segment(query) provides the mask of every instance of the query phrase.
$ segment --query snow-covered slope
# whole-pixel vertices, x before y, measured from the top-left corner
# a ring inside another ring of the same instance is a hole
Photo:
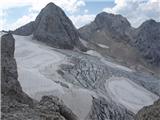
[[[106,83],[106,89],[109,91],[110,95],[113,99],[114,101],[115,99],[117,103],[118,102],[122,104],[130,110],[135,113],[136,113],[142,108],[147,105],[151,105],[152,104],[154,100],[158,99],[158,97],[149,91],[138,85],[126,78],[122,77],[111,77]]]
[[[34,40],[32,40],[32,36],[22,36],[14,35],[14,37],[16,41],[15,48],[16,46],[15,53],[15,57],[17,62],[18,68],[18,72],[19,76],[18,79],[24,91],[33,98],[37,99],[38,100],[44,95],[55,95],[63,99],[64,103],[74,111],[79,118],[84,119],[85,117],[89,112],[91,108],[92,103],[92,99],[91,95],[95,93],[86,90],[77,88],[73,88],[70,84],[66,84],[66,87],[64,87],[65,83],[64,85],[59,84],[63,78],[62,78],[57,74],[58,66],[59,65],[66,62],[66,56],[58,52],[54,51],[52,47],[49,47],[41,43]],[[68,85],[70,88],[67,89]]]
[[[45,69],[46,66],[49,66],[54,65],[55,71],[57,66],[61,61],[65,59],[65,56],[52,50],[52,48],[48,47],[37,42],[32,40],[32,36],[25,37],[21,36],[14,35],[14,37],[16,40],[16,42],[15,47],[16,47],[15,51],[15,55],[18,66],[19,80],[25,92],[29,94],[29,95],[34,94],[37,92],[44,91],[48,91],[56,89],[62,89],[60,85],[56,84],[51,80],[46,78],[41,72],[40,70]]]
[[[129,110],[135,113],[142,107],[153,103],[158,97],[152,93],[141,86],[131,81],[130,76],[134,79],[138,77],[143,80],[143,77],[135,75],[133,70],[124,66],[109,61],[102,56],[96,52],[91,50],[86,53],[77,52],[73,51],[61,50],[55,49],[37,41],[32,39],[32,36],[23,36],[13,35],[16,41],[15,46],[15,57],[17,62],[18,68],[18,79],[24,91],[33,98],[39,100],[41,96],[46,95],[53,95],[57,96],[62,99],[67,106],[78,116],[80,120],[84,120],[88,118],[88,116],[94,108],[93,98],[99,99],[103,97],[112,108],[112,110],[117,110],[117,106],[118,108],[123,111]],[[126,113],[121,111],[121,120],[122,120]],[[107,118],[109,116],[107,112],[106,114]],[[124,118],[127,120],[127,117]]]

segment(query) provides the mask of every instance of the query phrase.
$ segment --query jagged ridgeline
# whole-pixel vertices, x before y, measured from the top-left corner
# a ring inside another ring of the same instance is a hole
[[[151,65],[151,66],[160,70],[160,40],[160,23],[155,21],[156,20],[149,20],[143,23],[140,27],[136,28],[133,28],[130,24],[128,20],[124,17],[120,15],[116,15],[107,13],[106,12],[102,12],[96,16],[95,20],[89,24],[80,28],[79,31],[81,38],[88,41],[93,43],[97,43],[106,45],[111,49],[100,50],[99,48],[95,47],[94,48],[98,50],[104,55],[108,55],[117,59],[120,61],[125,61],[126,64],[135,65],[133,66],[140,64],[149,68],[150,69],[148,66]]]

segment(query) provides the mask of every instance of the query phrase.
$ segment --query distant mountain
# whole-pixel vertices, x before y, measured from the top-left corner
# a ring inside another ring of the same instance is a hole
[[[93,22],[79,29],[79,33],[81,38],[84,40],[88,41],[89,44],[97,44],[95,45],[90,45],[91,47],[89,48],[94,49],[99,52],[104,56],[109,56],[118,62],[119,62],[125,65],[132,66],[139,66],[139,64],[143,64],[141,57],[138,50],[134,47],[129,44],[131,37],[130,33],[132,33],[133,29],[130,24],[126,18],[120,15],[116,15],[107,13],[105,12],[101,12],[103,13],[98,14]],[[100,44],[108,46],[108,48],[98,47],[96,46],[99,44]]]
[[[149,20],[143,23],[140,27],[136,29],[132,27],[126,18],[120,15],[116,15],[107,13],[106,12],[102,12],[96,16],[95,20],[89,24],[79,29],[79,33],[82,39],[86,40],[90,43],[103,44],[107,45],[110,48],[105,50],[101,50],[97,47],[93,47],[93,49],[97,49],[103,53],[105,55],[110,56],[113,58],[117,58],[117,61],[122,61],[120,62],[125,63],[131,66],[137,66],[135,67],[139,69],[139,65],[140,67],[144,66],[150,69],[151,67],[148,66],[152,66],[158,69],[159,68],[160,60],[160,23],[157,22],[153,20]],[[146,69],[144,68],[140,68],[141,69]],[[150,65],[147,64],[149,63]]]
[[[123,39],[127,40],[127,34],[128,30],[132,29],[131,28],[130,24],[127,20],[127,19],[120,15],[116,15],[107,13],[105,12],[101,12],[103,13],[98,14],[95,19],[92,23],[79,29],[80,34],[83,39],[88,40],[89,40],[92,35],[96,32],[104,31],[108,36],[109,33],[110,37],[109,35],[110,38],[118,41],[121,40],[125,40]]]
[[[43,42],[49,45],[57,48],[68,49],[74,49],[75,47],[81,49],[79,50],[85,51],[86,49],[79,40],[79,36],[77,31],[76,29],[69,18],[66,16],[62,9],[57,6],[53,3],[49,3],[45,8],[43,8],[35,20],[35,21],[29,23],[13,31],[14,34],[21,35],[25,35],[25,36],[33,34],[33,37],[38,40]]]

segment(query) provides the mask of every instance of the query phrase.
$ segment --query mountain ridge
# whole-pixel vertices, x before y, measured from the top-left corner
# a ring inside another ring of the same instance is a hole
[[[71,20],[67,17],[62,9],[54,4],[55,3],[49,3],[42,9],[36,18],[35,21],[29,23],[19,28],[12,32],[13,33],[19,35],[29,35],[33,34],[33,38],[37,40],[41,41],[53,47],[64,49],[72,49],[77,48],[83,51],[86,51],[86,49],[80,41],[78,32],[74,26]]]
[[[120,15],[111,14],[111,13],[102,12],[96,16],[95,20],[89,24],[80,28],[79,31],[81,38],[89,42],[89,43],[104,44],[109,46],[110,48],[110,53],[109,51],[105,53],[103,52],[102,53],[110,56],[117,57],[120,61],[129,62],[127,63],[131,65],[129,66],[134,66],[134,65],[138,66],[143,65],[140,67],[144,66],[144,68],[140,68],[142,71],[144,69],[149,69],[157,72],[160,73],[159,64],[160,64],[159,60],[160,54],[159,46],[160,36],[159,37],[160,31],[160,26],[159,28],[160,23],[155,21],[156,20],[148,20],[143,23],[137,28],[133,28],[129,22],[126,18]],[[130,59],[125,60],[124,57],[128,58]],[[97,49],[96,47],[93,47],[93,49]],[[99,49],[98,49],[99,51],[104,51]],[[139,67],[134,67],[138,69],[139,69]],[[122,53],[118,51],[123,51]]]

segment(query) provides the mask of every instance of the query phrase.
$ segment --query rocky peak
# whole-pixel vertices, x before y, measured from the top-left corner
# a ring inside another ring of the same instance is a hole
[[[28,35],[33,34],[33,36],[34,38],[47,44],[50,46],[58,48],[67,49],[74,49],[75,47],[81,49],[79,50],[85,51],[85,48],[81,43],[79,39],[79,35],[76,29],[70,19],[69,19],[61,8],[57,6],[53,3],[48,3],[45,8],[44,7],[36,18],[35,21],[32,22],[19,28],[12,33],[14,33],[20,35]]]
[[[136,29],[134,37],[136,47],[140,50],[143,56],[151,63],[157,66],[158,65],[160,65],[160,23],[155,21],[156,20],[149,20],[145,22],[140,26],[140,27]]]
[[[119,40],[128,41],[128,33],[131,29],[131,25],[130,24],[126,18],[120,15],[110,14],[112,13],[101,12],[103,13],[98,14],[95,19],[92,23],[79,29],[80,36],[84,39],[89,40],[91,36],[95,33],[97,33],[97,31],[101,31],[111,37],[108,39],[119,41]]]
[[[149,20],[148,20],[143,23],[142,24],[140,27],[140,28],[148,26],[153,26],[157,25],[157,22],[155,20],[151,19]]]
[[[122,29],[126,27],[130,27],[130,24],[126,18],[120,15],[110,14],[112,13],[101,12],[103,13],[98,14],[95,19],[95,21],[98,26],[99,27],[101,28],[106,27],[108,28],[113,27],[111,28],[116,27],[117,28],[118,27]]]

